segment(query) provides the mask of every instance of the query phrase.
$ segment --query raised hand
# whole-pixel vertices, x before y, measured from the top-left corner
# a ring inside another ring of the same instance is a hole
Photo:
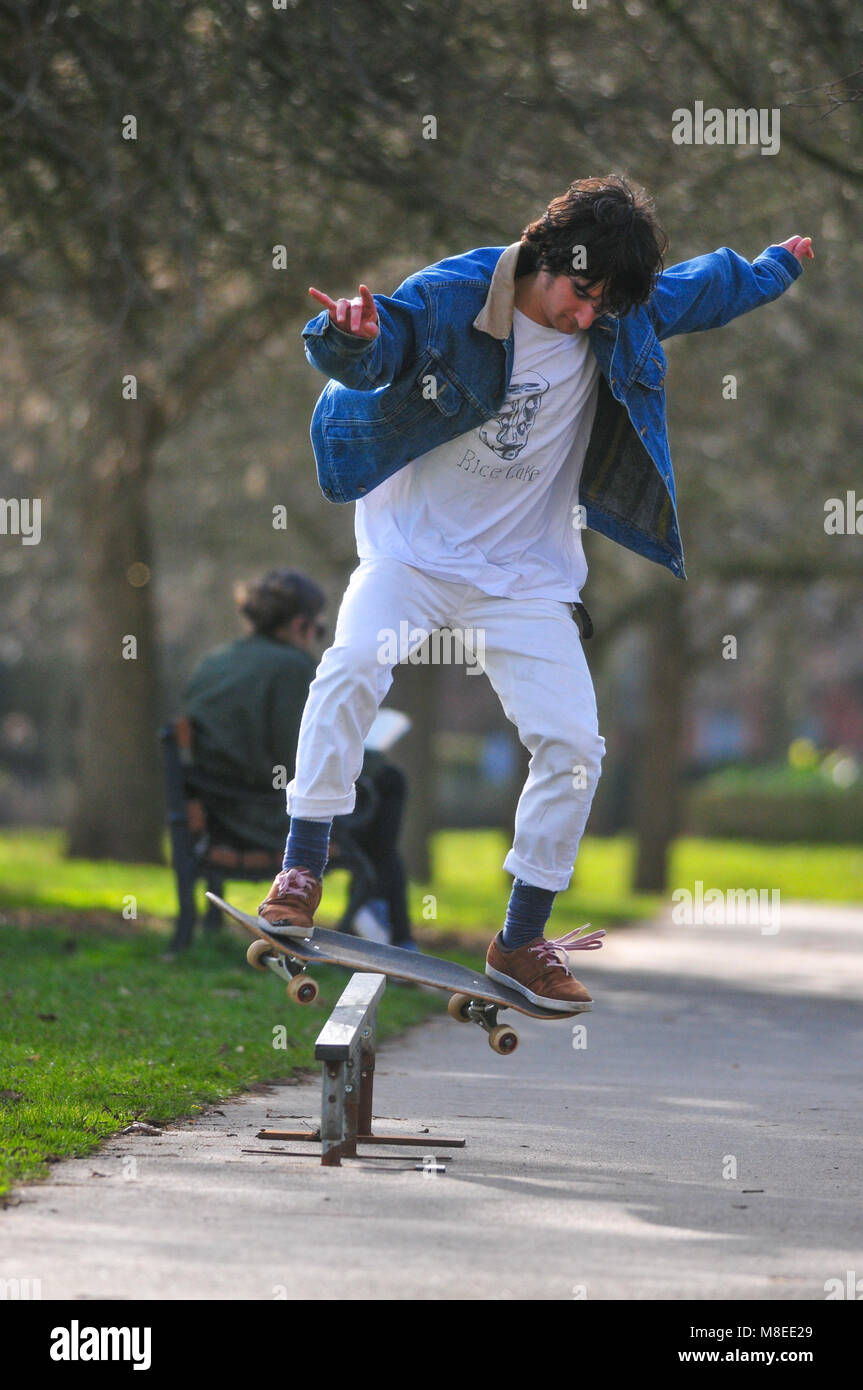
[[[812,248],[812,241],[811,237],[792,236],[788,240],[777,244],[788,250],[801,262],[806,258],[814,259],[814,251]]]
[[[309,294],[328,310],[330,319],[341,331],[370,340],[376,337],[380,331],[377,309],[371,292],[365,284],[359,284],[359,296],[352,299],[341,298],[336,301],[314,287],[309,287]]]

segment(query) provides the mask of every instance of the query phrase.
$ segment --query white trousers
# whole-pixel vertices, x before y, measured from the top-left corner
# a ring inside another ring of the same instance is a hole
[[[341,604],[332,646],[325,652],[311,686],[301,722],[294,779],[287,788],[287,810],[294,817],[323,820],[352,811],[355,803],[355,782],[363,762],[365,738],[392,683],[392,666],[418,648],[427,635],[448,627],[463,638],[466,663],[481,665],[530,757],[528,776],[516,809],[514,841],[502,867],[532,885],[557,891],[567,888],[599,776],[605,744],[598,732],[595,694],[570,604],[552,599],[515,599],[488,595],[472,585],[442,580],[392,558],[362,561],[352,575]],[[439,655],[446,659],[447,648],[441,643]]]

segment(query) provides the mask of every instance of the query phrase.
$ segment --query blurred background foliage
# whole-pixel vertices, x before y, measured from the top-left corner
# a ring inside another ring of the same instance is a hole
[[[3,497],[42,498],[42,543],[0,536],[4,599],[0,616],[0,818],[66,826],[73,855],[158,861],[163,820],[155,728],[180,706],[184,682],[205,649],[236,634],[232,582],[273,564],[297,565],[325,584],[333,613],[354,559],[351,509],[328,505],[317,489],[307,423],[322,381],[304,361],[299,331],[315,310],[307,286],[350,295],[360,280],[387,294],[414,268],[476,245],[506,245],[575,177],[619,171],[650,188],[670,238],[669,263],[727,244],[748,257],[795,233],[813,236],[817,258],[783,300],[716,333],[671,341],[668,398],[688,583],[589,533],[590,580],[584,595],[598,631],[588,647],[608,749],[591,832],[635,832],[637,888],[662,889],[674,840],[682,831],[767,838],[860,837],[863,740],[863,623],[859,535],[825,533],[825,502],[860,489],[863,157],[863,6],[831,0],[771,0],[692,6],[680,0],[493,0],[400,0],[185,3],[144,0],[1,0],[0,14],[0,436]],[[426,878],[430,829],[470,821],[507,827],[525,764],[488,688],[455,668],[400,668],[390,702],[412,712],[416,729],[398,752],[413,778],[408,846],[414,873]],[[671,113],[694,105],[780,110],[782,147],[674,145]],[[845,764],[844,783],[812,787],[744,776],[745,768],[784,768],[796,739]],[[137,660],[121,659],[124,635],[137,636]],[[708,776],[727,764],[742,769],[735,782]],[[122,378],[136,377],[137,400],[123,399]],[[736,660],[722,657],[726,636],[737,637]],[[273,529],[276,506],[287,508],[287,529]],[[286,247],[286,269],[273,268],[276,246]]]

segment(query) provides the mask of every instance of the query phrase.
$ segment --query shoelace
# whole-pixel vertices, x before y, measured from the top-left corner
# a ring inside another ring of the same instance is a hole
[[[313,876],[306,870],[299,868],[293,868],[282,872],[279,876],[279,895],[285,895],[290,891],[306,893],[314,881]]]
[[[576,950],[590,950],[602,948],[602,939],[606,934],[605,929],[598,929],[584,935],[587,925],[555,939],[545,939],[529,947],[529,951],[536,954],[541,962],[547,966],[558,966],[571,974],[567,953]]]

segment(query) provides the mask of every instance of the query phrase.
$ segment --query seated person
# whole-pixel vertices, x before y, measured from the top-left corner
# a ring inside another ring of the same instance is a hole
[[[285,767],[284,786],[293,775],[299,729],[307,694],[317,666],[316,647],[327,631],[320,619],[327,599],[317,584],[299,572],[277,568],[255,582],[237,586],[238,609],[251,625],[251,633],[206,655],[192,675],[185,694],[185,709],[194,729],[195,763],[205,774],[261,793],[273,789],[273,807],[239,801],[210,814],[211,823],[240,847],[283,849],[286,835],[285,791],[273,788],[277,768]],[[378,803],[371,819],[359,829],[350,826],[350,816],[336,817],[332,831],[337,843],[340,819],[348,823],[352,838],[369,857],[378,879],[372,900],[355,914],[353,927],[357,934],[413,949],[407,908],[405,871],[397,847],[406,792],[405,776],[378,752],[367,750],[361,774],[373,783]]]

